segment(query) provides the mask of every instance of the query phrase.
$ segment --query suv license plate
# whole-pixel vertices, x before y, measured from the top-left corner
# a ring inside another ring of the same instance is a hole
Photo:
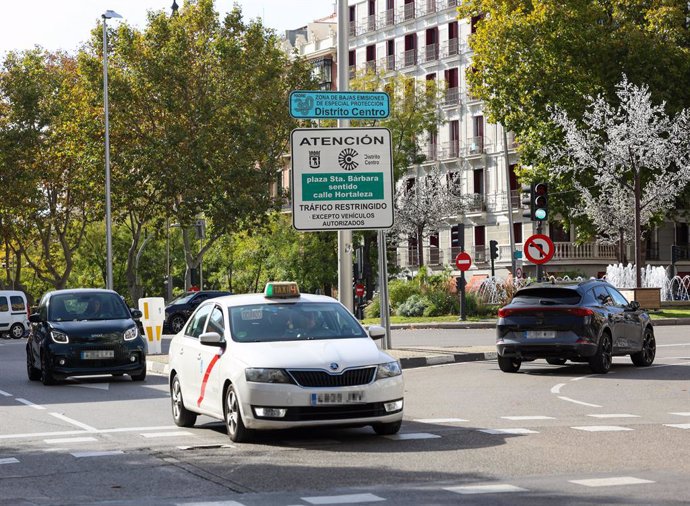
[[[556,336],[556,331],[550,330],[552,331],[525,331],[524,336],[526,338],[555,338]]]
[[[93,359],[103,359],[114,358],[114,350],[93,350],[91,351],[85,351],[81,352],[81,358],[86,360]]]
[[[341,404],[364,403],[364,391],[351,391],[349,392],[333,392],[311,393],[311,406],[326,405]]]

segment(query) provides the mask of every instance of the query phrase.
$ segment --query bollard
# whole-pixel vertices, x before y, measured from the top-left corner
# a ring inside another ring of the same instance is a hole
[[[148,345],[148,352],[152,354],[161,354],[162,350],[161,339],[165,313],[165,302],[163,297],[151,297],[149,298],[143,298],[139,299],[139,308],[142,313],[142,323]]]

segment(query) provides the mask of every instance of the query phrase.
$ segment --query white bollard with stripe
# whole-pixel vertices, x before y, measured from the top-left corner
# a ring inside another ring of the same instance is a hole
[[[139,308],[142,313],[142,323],[144,330],[146,340],[148,344],[148,353],[153,354],[162,354],[161,338],[165,314],[165,303],[164,298],[160,297],[139,298]]]

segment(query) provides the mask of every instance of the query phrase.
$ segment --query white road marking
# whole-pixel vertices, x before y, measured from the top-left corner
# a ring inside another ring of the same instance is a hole
[[[558,384],[551,388],[551,393],[555,394],[559,394],[560,393],[560,389],[566,384],[562,383],[560,384]]]
[[[118,450],[113,451],[102,451],[80,452],[74,452],[70,454],[76,458],[96,457],[116,455],[120,454],[124,454],[124,451]]]
[[[345,504],[366,503],[385,501],[387,499],[368,493],[361,494],[354,494],[331,496],[303,497],[301,499],[310,504],[317,505]]]
[[[245,504],[234,501],[216,501],[212,502],[197,502],[191,503],[187,502],[183,503],[174,503],[178,506],[243,506]]]
[[[507,484],[497,484],[495,485],[479,485],[461,486],[444,488],[444,490],[464,495],[477,494],[509,493],[510,492],[522,492],[527,491],[527,489]]]
[[[682,343],[680,344],[657,344],[656,348],[665,347],[675,347],[690,346],[690,343]]]
[[[21,398],[17,398],[15,399],[19,402],[35,409],[41,410],[45,410],[46,408],[42,406],[33,403],[25,399]]]
[[[172,432],[163,432],[145,433],[139,434],[145,438],[162,438],[166,437],[187,436],[195,436],[194,434],[186,431],[176,431]]]
[[[96,432],[97,429],[86,424],[80,422],[76,420],[70,418],[60,413],[52,412],[50,415],[55,417],[66,422],[81,428],[89,432]]]
[[[415,440],[430,439],[441,438],[441,436],[439,435],[428,433],[405,433],[403,434],[399,434],[384,436],[388,439],[395,440]]]
[[[0,458],[0,465],[8,464],[19,463],[19,460],[15,458],[11,457],[13,458]]]
[[[601,375],[595,374],[591,374],[589,375],[582,376],[580,377],[573,378],[569,381],[573,382],[594,377],[597,377]],[[610,370],[608,374],[614,374],[614,372]]]
[[[597,418],[637,418],[641,417],[639,415],[629,414],[589,414],[586,416]]]
[[[570,402],[590,407],[597,407],[599,408],[603,406],[599,405],[576,400],[568,397],[560,396],[559,395],[559,399],[569,402]]]
[[[690,416],[690,412],[674,412],[668,414],[674,415],[687,417]]]
[[[635,430],[627,427],[615,426],[579,426],[577,427],[570,427],[573,429],[591,432],[599,432],[620,431],[630,431]]]
[[[61,431],[37,433],[25,433],[4,435],[0,435],[0,440],[33,438],[37,438],[55,436],[64,436],[85,434],[85,431],[81,430],[75,430],[71,431]],[[107,429],[95,430],[92,434],[118,433],[125,432],[137,432],[151,430],[165,430],[176,429],[177,426],[172,425],[170,426],[133,427]]]
[[[509,435],[532,434],[536,434],[540,432],[529,429],[523,428],[509,428],[505,429],[482,429],[478,431],[494,435]]]
[[[438,418],[436,419],[416,419],[412,421],[427,424],[434,424],[455,423],[466,422],[469,420],[457,418]]]
[[[500,418],[514,421],[537,420],[551,420],[555,419],[554,417],[537,415],[535,416],[504,416]]]
[[[109,383],[71,383],[66,385],[66,386],[75,387],[87,388],[91,389],[108,390],[110,385]]]
[[[690,429],[690,424],[664,424],[665,426],[675,428],[686,429]]]
[[[95,442],[98,440],[93,437],[76,437],[74,438],[67,438],[47,439],[43,441],[47,444],[53,444],[74,443],[91,442]]]
[[[0,395],[4,396],[5,397],[12,397],[13,395],[9,393],[2,390],[0,390]]]
[[[656,483],[653,481],[632,477],[613,477],[611,478],[590,479],[582,480],[570,480],[570,483],[591,487],[619,486],[622,485],[645,484]]]

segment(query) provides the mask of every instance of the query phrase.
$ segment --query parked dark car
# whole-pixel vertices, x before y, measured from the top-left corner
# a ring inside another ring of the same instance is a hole
[[[30,316],[31,329],[26,348],[28,378],[33,381],[40,379],[45,386],[70,376],[110,374],[117,376],[128,374],[135,381],[143,381],[146,376],[146,344],[134,319],[141,317],[141,311],[129,309],[123,300],[115,291],[99,289],[72,289],[48,292],[42,298],[36,312]]]
[[[165,330],[176,334],[180,331],[193,311],[198,307],[201,302],[209,299],[226,295],[231,295],[230,291],[213,291],[207,290],[205,291],[187,292],[171,301],[165,308],[165,319],[164,326]]]
[[[650,366],[655,359],[656,345],[652,324],[648,315],[636,301],[629,302],[618,290],[606,281],[593,279],[581,282],[533,284],[518,290],[510,303],[499,310],[497,326],[497,350],[500,369],[505,372],[518,372],[522,362],[543,358],[550,364],[562,365],[568,360],[575,362],[587,362],[595,373],[605,374],[610,369],[613,356],[629,355],[636,366]]]

